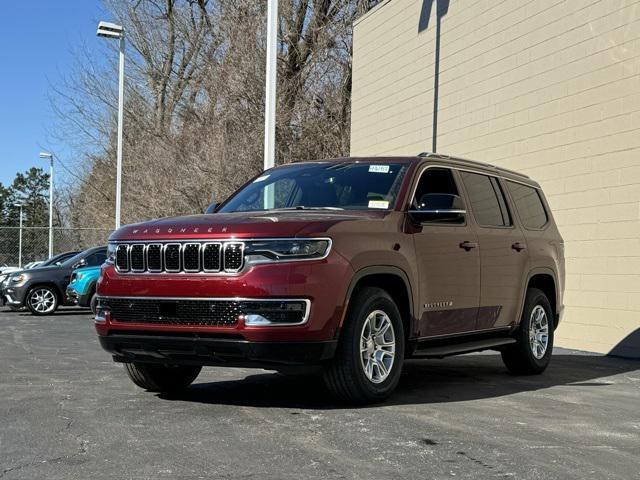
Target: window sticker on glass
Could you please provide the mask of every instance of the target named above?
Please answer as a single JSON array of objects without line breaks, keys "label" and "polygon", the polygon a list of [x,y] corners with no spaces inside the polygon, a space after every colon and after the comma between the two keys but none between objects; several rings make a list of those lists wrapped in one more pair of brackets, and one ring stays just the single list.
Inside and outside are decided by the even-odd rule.
[{"label": "window sticker on glass", "polygon": [[389,201],[377,200],[370,200],[368,203],[368,208],[384,209],[388,209],[389,205]]},{"label": "window sticker on glass", "polygon": [[252,182],[255,183],[261,182],[268,179],[270,175],[264,175],[257,178]]},{"label": "window sticker on glass", "polygon": [[369,173],[389,173],[390,167],[389,165],[370,165],[369,168]]}]

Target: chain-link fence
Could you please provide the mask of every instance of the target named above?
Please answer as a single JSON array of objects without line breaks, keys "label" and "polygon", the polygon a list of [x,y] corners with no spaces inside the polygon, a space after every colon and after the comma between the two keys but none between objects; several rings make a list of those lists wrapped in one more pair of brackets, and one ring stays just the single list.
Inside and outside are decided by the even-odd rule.
[{"label": "chain-link fence", "polygon": [[[43,227],[0,227],[0,267],[5,265],[12,266],[25,265],[30,262],[47,259],[49,250],[49,227]],[[105,244],[112,230],[101,228],[53,228],[53,254],[84,249]]]}]

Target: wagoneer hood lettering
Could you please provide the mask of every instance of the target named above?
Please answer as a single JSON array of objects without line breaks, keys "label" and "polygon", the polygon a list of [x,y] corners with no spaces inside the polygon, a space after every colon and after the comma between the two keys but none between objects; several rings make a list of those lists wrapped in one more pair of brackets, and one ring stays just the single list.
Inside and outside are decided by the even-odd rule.
[{"label": "wagoneer hood lettering", "polygon": [[339,223],[368,220],[383,219],[386,212],[373,211],[369,212],[327,211],[290,211],[284,212],[268,211],[263,213],[250,212],[200,215],[167,218],[123,227],[112,235],[110,240],[114,241],[123,240],[198,239],[280,237],[294,237],[304,231],[305,236],[325,233],[333,226]]}]

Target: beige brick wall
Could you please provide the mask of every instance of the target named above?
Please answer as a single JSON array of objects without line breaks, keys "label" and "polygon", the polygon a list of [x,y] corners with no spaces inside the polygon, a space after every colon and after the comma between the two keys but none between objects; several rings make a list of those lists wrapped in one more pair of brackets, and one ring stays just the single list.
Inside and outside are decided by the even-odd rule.
[{"label": "beige brick wall", "polygon": [[[640,0],[450,0],[448,11],[441,21],[437,151],[492,163],[525,172],[542,184],[566,243],[567,273],[565,321],[556,334],[558,345],[606,353],[640,327]],[[427,30],[418,31],[421,8],[430,0],[387,0],[355,24],[351,155],[410,154],[431,150],[434,97],[436,10],[435,0]],[[640,353],[640,340],[633,347]]]}]

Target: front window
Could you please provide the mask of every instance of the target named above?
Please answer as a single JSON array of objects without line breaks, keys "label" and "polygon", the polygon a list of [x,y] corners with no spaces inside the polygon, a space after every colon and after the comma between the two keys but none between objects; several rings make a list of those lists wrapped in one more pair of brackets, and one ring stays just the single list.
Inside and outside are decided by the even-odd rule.
[{"label": "front window", "polygon": [[218,210],[220,213],[292,209],[366,210],[371,209],[392,209],[394,205],[407,169],[408,163],[350,162],[325,162],[321,163],[295,164],[267,171],[240,191]]}]

